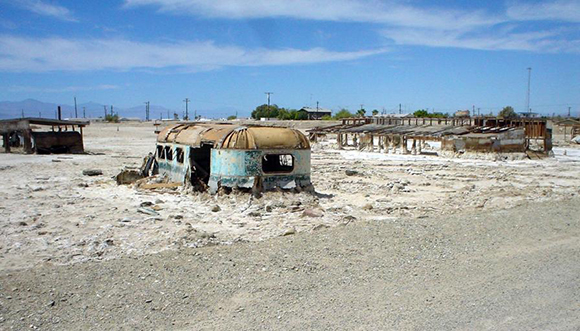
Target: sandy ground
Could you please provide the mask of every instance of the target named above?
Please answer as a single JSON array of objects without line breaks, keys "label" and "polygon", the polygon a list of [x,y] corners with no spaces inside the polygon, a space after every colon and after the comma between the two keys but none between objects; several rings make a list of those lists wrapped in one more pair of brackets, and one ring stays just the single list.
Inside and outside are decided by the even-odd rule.
[{"label": "sandy ground", "polygon": [[[402,217],[424,217],[470,211],[509,208],[526,203],[567,199],[577,196],[579,192],[580,149],[556,148],[556,157],[538,161],[516,161],[500,162],[466,159],[454,159],[431,156],[397,155],[326,149],[315,146],[312,157],[312,178],[317,194],[269,193],[259,200],[245,194],[222,196],[212,196],[206,193],[186,194],[179,191],[154,192],[137,190],[130,186],[118,186],[112,178],[125,166],[140,166],[143,156],[154,150],[155,138],[151,124],[125,124],[119,125],[93,124],[86,129],[85,144],[88,155],[34,155],[0,154],[0,173],[4,179],[0,191],[4,198],[0,202],[0,268],[4,270],[24,268],[42,264],[64,264],[95,259],[108,259],[126,255],[136,256],[171,249],[258,240],[344,224],[359,220],[390,220]],[[159,214],[152,216],[139,212],[140,204],[151,202]],[[89,177],[82,174],[84,169],[101,169],[104,176]],[[357,172],[350,176],[345,175],[347,170]]]},{"label": "sandy ground", "polygon": [[417,330],[578,330],[580,326],[580,198],[565,201],[537,203],[506,210],[469,212],[424,218],[398,218],[393,220],[352,222],[347,225],[252,243],[172,250],[137,258],[125,257],[99,262],[78,263],[66,266],[46,265],[32,269],[0,273],[0,328],[4,330],[40,329],[45,330]]},{"label": "sandy ground", "polygon": [[[314,146],[312,157],[312,178],[317,194],[271,192],[258,199],[242,193],[223,196],[175,191],[140,191],[131,186],[117,186],[113,177],[125,166],[139,166],[144,155],[154,150],[155,138],[151,124],[93,124],[85,130],[86,155],[36,155],[0,154],[0,239],[0,329],[40,328],[45,329],[193,329],[549,329],[580,329],[579,273],[580,148],[556,141],[555,157],[543,160],[500,161],[373,153],[335,149],[327,143]],[[141,203],[150,203],[159,215],[139,213]],[[82,175],[84,169],[101,169],[104,175],[92,177]]]}]

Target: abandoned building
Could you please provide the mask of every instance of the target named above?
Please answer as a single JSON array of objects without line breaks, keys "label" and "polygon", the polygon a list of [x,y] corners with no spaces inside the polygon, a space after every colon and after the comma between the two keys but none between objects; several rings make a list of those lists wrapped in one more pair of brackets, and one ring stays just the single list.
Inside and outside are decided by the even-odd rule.
[{"label": "abandoned building", "polygon": [[[309,130],[311,141],[315,141],[328,134],[336,134],[338,147],[342,148],[349,146],[372,151],[388,152],[400,149],[403,154],[420,152],[426,141],[436,141],[441,142],[441,149],[445,151],[459,152],[528,153],[534,152],[549,155],[552,149],[552,131],[547,120],[526,118],[514,119],[505,119],[493,117],[460,117],[458,118],[355,118],[343,119],[342,124],[325,127],[320,127]],[[410,152],[408,141],[412,142]]]},{"label": "abandoned building", "polygon": [[84,153],[83,136],[83,127],[89,124],[84,122],[38,118],[20,118],[14,119],[0,120],[0,132],[3,138],[3,146],[6,153],[10,153],[12,149],[22,150],[25,154],[79,153]]},{"label": "abandoned building", "polygon": [[159,173],[176,182],[184,182],[189,181],[195,186],[207,189],[214,194],[221,188],[242,188],[260,191],[277,188],[286,189],[311,189],[310,170],[310,145],[306,136],[297,130],[287,128],[254,126],[250,127],[228,124],[180,124],[162,129],[158,135],[155,158],[158,164]]},{"label": "abandoned building", "polygon": [[323,118],[321,117],[327,116],[331,116],[332,112],[330,109],[318,108],[304,107],[299,110],[299,112],[302,112],[306,114],[308,120],[319,120]]}]

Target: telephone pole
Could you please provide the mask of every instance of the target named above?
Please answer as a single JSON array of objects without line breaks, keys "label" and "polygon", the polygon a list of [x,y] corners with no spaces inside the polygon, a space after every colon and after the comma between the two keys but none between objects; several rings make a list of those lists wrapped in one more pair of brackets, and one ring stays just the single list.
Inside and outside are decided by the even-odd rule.
[{"label": "telephone pole", "polygon": [[571,116],[571,107],[568,107],[568,118],[572,117]]},{"label": "telephone pole", "polygon": [[271,94],[275,94],[272,92],[265,92],[265,93],[267,96],[267,104],[269,108],[270,106],[270,98]]},{"label": "telephone pole", "polygon": [[83,118],[86,118],[86,107],[83,107]]},{"label": "telephone pole", "polygon": [[105,119],[107,116],[107,107],[108,106],[104,105]]},{"label": "telephone pole", "polygon": [[316,105],[317,112],[319,109],[319,101],[317,101],[316,103],[317,107]]},{"label": "telephone pole", "polygon": [[146,110],[146,121],[149,121],[150,109],[150,102],[148,101],[146,102],[145,103],[146,107],[145,112]]},{"label": "telephone pole", "polygon": [[78,118],[77,105],[77,103],[76,96],[74,97],[75,113],[75,118]]},{"label": "telephone pole", "polygon": [[190,99],[189,98],[185,98],[184,102],[185,102],[186,107],[185,118],[187,120],[189,120],[188,113],[188,104],[190,101]]},{"label": "telephone pole", "polygon": [[528,82],[527,93],[526,106],[527,104],[526,112],[530,113],[530,95],[531,77],[531,72],[532,68],[530,67],[527,68],[528,72]]},{"label": "telephone pole", "polygon": [[399,114],[403,113],[402,112],[401,106],[402,108],[402,106],[403,105],[399,104]]}]

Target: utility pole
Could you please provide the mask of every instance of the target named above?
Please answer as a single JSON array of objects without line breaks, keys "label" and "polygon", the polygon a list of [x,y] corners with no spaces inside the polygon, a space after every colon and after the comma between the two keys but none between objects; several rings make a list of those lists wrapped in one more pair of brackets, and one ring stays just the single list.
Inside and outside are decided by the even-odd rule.
[{"label": "utility pole", "polygon": [[267,103],[269,109],[270,106],[270,98],[271,94],[275,94],[272,92],[265,92],[265,93],[267,96]]},{"label": "utility pole", "polygon": [[318,112],[319,109],[319,101],[316,102],[316,108]]},{"label": "utility pole", "polygon": [[190,99],[189,98],[185,98],[184,102],[185,102],[186,107],[185,118],[187,120],[189,120],[188,113],[188,104],[190,101]]},{"label": "utility pole", "polygon": [[150,109],[150,102],[148,101],[146,102],[145,103],[146,107],[145,112],[146,110],[146,121],[149,121]]},{"label": "utility pole", "polygon": [[531,72],[532,68],[530,67],[527,68],[528,72],[528,79],[527,96],[526,103],[527,109],[526,107],[526,112],[530,113],[530,96],[531,78]]},{"label": "utility pole", "polygon": [[401,106],[402,108],[402,106],[403,105],[399,104],[399,114],[403,113],[402,112]]},{"label": "utility pole", "polygon": [[106,118],[108,114],[107,113],[107,107],[108,106],[104,105],[104,109],[105,117]]},{"label": "utility pole", "polygon": [[198,119],[197,118],[197,111],[198,110],[194,109],[194,120]]},{"label": "utility pole", "polygon": [[42,115],[40,111],[39,114],[39,118],[42,118]]},{"label": "utility pole", "polygon": [[83,107],[83,118],[86,118],[86,107]]},{"label": "utility pole", "polygon": [[74,97],[75,113],[75,118],[78,118],[77,105],[77,103],[76,96]]},{"label": "utility pole", "polygon": [[568,107],[568,118],[572,117],[571,116],[571,107]]},{"label": "utility pole", "polygon": [[111,104],[110,109],[111,116],[112,116],[116,115],[114,113],[113,104],[112,106]]},{"label": "utility pole", "polygon": [[24,118],[24,111],[22,108],[21,113],[21,118]]},{"label": "utility pole", "polygon": [[473,104],[472,109],[472,115],[475,115],[475,107]]}]

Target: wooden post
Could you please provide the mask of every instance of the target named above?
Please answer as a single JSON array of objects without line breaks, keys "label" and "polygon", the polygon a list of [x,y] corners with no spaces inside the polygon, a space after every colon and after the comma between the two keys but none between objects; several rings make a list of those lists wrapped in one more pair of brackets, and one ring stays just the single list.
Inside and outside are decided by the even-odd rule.
[{"label": "wooden post", "polygon": [[10,146],[9,135],[8,133],[4,133],[3,135],[4,147],[6,153],[10,153]]},{"label": "wooden post", "polygon": [[31,130],[29,129],[27,130],[25,130],[21,133],[23,133],[24,147],[24,152],[27,154],[31,154],[33,153],[32,144],[32,139]]}]

